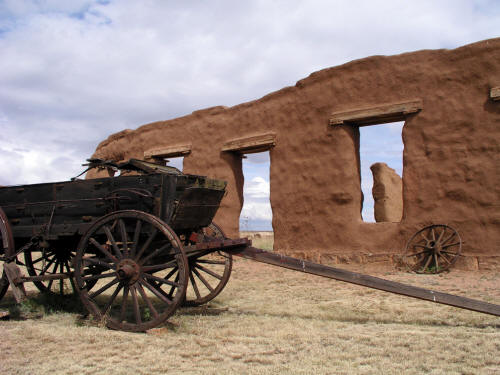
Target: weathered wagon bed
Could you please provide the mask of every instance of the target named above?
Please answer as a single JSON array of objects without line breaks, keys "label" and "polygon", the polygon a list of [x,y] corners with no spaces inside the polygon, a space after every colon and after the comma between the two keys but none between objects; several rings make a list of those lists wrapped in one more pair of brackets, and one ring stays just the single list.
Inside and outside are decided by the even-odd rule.
[{"label": "weathered wagon bed", "polygon": [[[280,255],[251,247],[251,242],[246,239],[227,239],[221,229],[212,222],[225,192],[226,182],[201,176],[183,174],[176,169],[133,159],[125,163],[117,164],[109,161],[91,160],[89,166],[123,171],[121,176],[88,180],[76,180],[58,183],[26,185],[0,188],[0,229],[2,245],[0,252],[4,270],[0,284],[0,299],[10,285],[18,302],[25,297],[23,282],[33,282],[42,292],[63,294],[77,292],[88,311],[111,328],[133,331],[144,331],[165,322],[180,305],[198,305],[208,302],[220,293],[229,279],[232,267],[232,254],[270,264],[386,291],[500,316],[500,306],[470,299],[410,286]],[[22,274],[18,265],[25,265],[28,276]]]}]

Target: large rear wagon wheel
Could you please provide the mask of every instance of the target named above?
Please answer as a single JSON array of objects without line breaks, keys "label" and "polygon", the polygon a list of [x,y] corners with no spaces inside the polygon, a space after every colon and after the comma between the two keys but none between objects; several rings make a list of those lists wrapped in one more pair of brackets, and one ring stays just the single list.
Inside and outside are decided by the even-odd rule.
[{"label": "large rear wagon wheel", "polygon": [[[165,322],[175,311],[185,298],[188,275],[188,262],[179,239],[173,230],[165,223],[154,216],[141,211],[125,210],[109,214],[96,221],[88,230],[79,243],[75,260],[75,278],[82,302],[93,316],[111,329],[130,331],[145,331]],[[98,275],[94,274],[93,265],[107,270]],[[89,292],[87,283],[97,280],[97,284]]]},{"label": "large rear wagon wheel", "polygon": [[[12,231],[9,223],[7,217],[2,209],[0,207],[0,256],[6,257],[14,254],[15,250],[14,241]],[[0,301],[7,291],[9,284],[5,271],[3,271],[3,261],[0,261],[2,271],[2,275],[0,279]]]},{"label": "large rear wagon wheel", "polygon": [[[184,306],[198,306],[207,303],[216,297],[224,288],[229,280],[232,269],[232,255],[221,251],[217,251],[202,255],[188,258],[189,266],[189,280],[186,298],[184,302]],[[202,230],[204,235],[215,238],[223,239],[227,238],[221,228],[214,223],[212,223]]]}]

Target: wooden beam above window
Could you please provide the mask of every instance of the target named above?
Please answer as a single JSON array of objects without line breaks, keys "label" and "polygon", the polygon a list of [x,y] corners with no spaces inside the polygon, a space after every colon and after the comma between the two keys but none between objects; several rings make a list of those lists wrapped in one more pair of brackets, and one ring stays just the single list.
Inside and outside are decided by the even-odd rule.
[{"label": "wooden beam above window", "polygon": [[500,101],[500,86],[498,87],[491,88],[490,93],[490,98],[495,101]]},{"label": "wooden beam above window", "polygon": [[268,150],[276,145],[276,134],[272,133],[268,133],[259,135],[236,139],[225,142],[221,150],[221,151],[226,152],[251,153],[266,151]]},{"label": "wooden beam above window", "polygon": [[159,148],[148,150],[144,152],[144,159],[159,158],[163,158],[174,157],[185,156],[191,152],[192,144],[187,144],[185,145],[178,145]]},{"label": "wooden beam above window", "polygon": [[333,113],[328,123],[333,126],[340,125],[352,125],[363,126],[400,121],[404,121],[407,115],[419,112],[423,107],[422,99],[416,99],[414,100],[394,103],[390,103],[371,107],[368,107]]}]

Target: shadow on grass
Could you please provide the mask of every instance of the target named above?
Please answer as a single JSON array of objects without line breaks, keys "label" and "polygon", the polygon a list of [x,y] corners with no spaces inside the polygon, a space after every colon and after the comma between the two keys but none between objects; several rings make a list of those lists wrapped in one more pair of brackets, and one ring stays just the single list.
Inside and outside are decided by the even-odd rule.
[{"label": "shadow on grass", "polygon": [[43,293],[29,294],[27,299],[17,304],[11,293],[7,293],[0,303],[0,310],[8,310],[9,313],[8,318],[14,320],[39,319],[47,315],[64,312],[67,313],[76,313],[82,315],[86,315],[86,311],[80,300],[79,296],[75,294],[62,296],[54,294]]},{"label": "shadow on grass", "polygon": [[445,327],[465,327],[482,329],[491,328],[500,328],[500,324],[496,324],[496,322],[488,323],[474,323],[463,321],[454,321],[441,320],[437,318],[433,319],[411,319],[413,318],[404,319],[398,318],[395,313],[395,318],[378,316],[377,314],[373,314],[351,310],[340,309],[336,311],[332,311],[328,316],[319,316],[311,314],[296,312],[285,312],[275,313],[271,312],[261,313],[251,310],[237,309],[239,310],[231,309],[224,313],[242,316],[264,316],[276,318],[293,319],[316,320],[356,324],[362,325],[371,323],[376,324],[403,325],[422,326]]}]

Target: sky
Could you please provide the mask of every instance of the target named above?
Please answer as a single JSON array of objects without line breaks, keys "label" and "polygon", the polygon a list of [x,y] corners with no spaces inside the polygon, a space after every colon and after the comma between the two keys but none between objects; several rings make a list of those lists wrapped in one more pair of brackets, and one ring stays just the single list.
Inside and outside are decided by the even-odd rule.
[{"label": "sky", "polygon": [[[195,110],[217,105],[230,106],[259,98],[273,91],[291,85],[315,71],[372,55],[389,55],[422,49],[453,48],[477,41],[500,36],[500,0],[421,0],[415,1],[385,0],[307,0],[250,0],[246,1],[216,0],[209,1],[127,0],[0,0],[0,185],[22,184],[66,180],[78,174],[85,159],[92,155],[98,143],[111,134],[127,128],[133,129],[150,122],[170,119],[188,114]],[[244,212],[246,223],[270,226],[271,209],[262,204],[269,189],[268,163],[262,160],[266,156],[258,155],[245,160],[246,180]],[[401,145],[394,145],[394,152],[400,153]],[[382,136],[370,135],[375,143]]]}]

